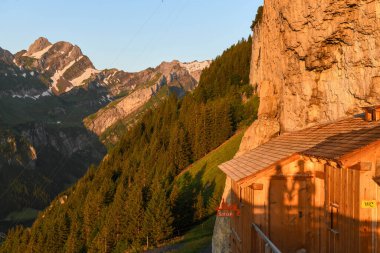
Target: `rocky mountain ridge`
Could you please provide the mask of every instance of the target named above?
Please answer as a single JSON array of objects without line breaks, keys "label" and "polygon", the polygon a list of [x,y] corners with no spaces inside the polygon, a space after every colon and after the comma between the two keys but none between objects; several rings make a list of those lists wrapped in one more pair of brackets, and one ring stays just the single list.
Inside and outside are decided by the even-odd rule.
[{"label": "rocky mountain ridge", "polygon": [[[164,62],[155,68],[151,68],[135,73],[131,73],[116,69],[104,70],[97,70],[89,58],[83,54],[79,47],[68,42],[61,41],[53,44],[46,38],[40,37],[29,46],[28,50],[23,50],[19,52],[14,56],[7,54],[7,62],[10,64],[11,59],[20,69],[32,71],[36,71],[46,77],[49,88],[53,93],[59,95],[68,92],[76,87],[86,87],[90,82],[95,81],[100,85],[108,88],[111,96],[115,96],[133,90],[138,84],[147,81],[152,71],[161,72],[166,76],[168,81],[171,77],[169,71],[175,72],[182,71],[187,71],[187,75],[194,79],[191,86],[185,89],[193,88],[199,80],[200,73],[205,68],[209,66],[210,61],[183,63],[177,61],[173,61],[168,63]],[[0,53],[0,57],[5,59],[5,55]],[[178,65],[175,70],[174,65]]]},{"label": "rocky mountain ridge", "polygon": [[[209,66],[210,61],[187,63],[185,64],[175,60],[171,62],[163,62],[155,68],[150,68],[140,72],[134,73],[130,73],[113,69],[100,72],[93,81],[103,86],[108,88],[112,96],[117,97],[114,101],[94,114],[88,117],[84,121],[86,127],[98,135],[103,134],[108,128],[138,112],[144,110],[149,109],[149,107],[143,108],[146,104],[154,98],[160,99],[168,95],[168,92],[173,92],[178,96],[182,96],[187,92],[192,91],[198,84],[200,74],[203,69]],[[168,90],[161,90],[166,87]]]},{"label": "rocky mountain ridge", "polygon": [[88,57],[84,55],[79,47],[68,42],[58,42],[53,44],[41,36],[26,50],[20,51],[14,56],[7,51],[0,51],[0,57],[11,66],[5,75],[20,76],[38,79],[47,86],[35,88],[14,86],[18,89],[8,89],[6,95],[10,95],[15,98],[28,98],[36,100],[41,97],[55,95],[60,96],[79,88],[87,89],[91,87],[102,90],[103,95],[99,104],[113,103],[104,108],[84,121],[87,128],[99,135],[117,122],[137,113],[145,104],[158,94],[160,89],[167,86],[170,91],[182,96],[196,87],[202,70],[210,65],[211,61],[194,62],[184,63],[175,60],[171,62],[162,62],[159,66],[138,72],[128,72],[116,69],[97,70]]}]

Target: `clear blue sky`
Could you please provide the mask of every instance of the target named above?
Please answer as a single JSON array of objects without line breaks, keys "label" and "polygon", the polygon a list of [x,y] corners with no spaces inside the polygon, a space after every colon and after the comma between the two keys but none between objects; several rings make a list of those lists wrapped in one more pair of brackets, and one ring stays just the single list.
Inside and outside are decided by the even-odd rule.
[{"label": "clear blue sky", "polygon": [[247,37],[250,33],[250,25],[255,16],[258,6],[262,4],[262,0],[108,0],[0,0],[0,22],[2,26],[0,40],[0,46],[14,53],[20,50],[25,49],[37,38],[41,36],[47,37],[51,42],[68,41],[81,47],[84,54],[88,55],[98,69],[114,67],[128,71],[136,71],[155,66],[161,62],[176,59],[183,61],[213,59],[225,49],[243,37]]}]

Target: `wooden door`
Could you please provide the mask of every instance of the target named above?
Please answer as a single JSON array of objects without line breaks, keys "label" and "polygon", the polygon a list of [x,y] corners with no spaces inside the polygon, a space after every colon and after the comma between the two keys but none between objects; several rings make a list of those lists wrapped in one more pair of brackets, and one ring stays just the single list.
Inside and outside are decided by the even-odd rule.
[{"label": "wooden door", "polygon": [[269,193],[269,216],[270,238],[281,251],[285,253],[287,252],[292,253],[302,249],[307,250],[307,234],[310,234],[309,227],[309,222],[311,206],[310,181],[305,178],[288,178],[275,178],[271,179]]}]

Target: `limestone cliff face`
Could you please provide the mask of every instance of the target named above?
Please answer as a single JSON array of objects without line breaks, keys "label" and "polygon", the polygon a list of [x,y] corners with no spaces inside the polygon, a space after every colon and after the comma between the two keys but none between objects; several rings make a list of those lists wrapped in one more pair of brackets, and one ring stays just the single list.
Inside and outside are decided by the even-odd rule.
[{"label": "limestone cliff face", "polygon": [[[252,58],[251,62],[250,81],[260,97],[260,103],[258,120],[254,122],[246,132],[237,155],[242,154],[264,143],[275,136],[285,132],[297,130],[321,123],[335,120],[339,118],[356,114],[361,112],[360,107],[380,103],[380,2],[368,0],[322,0],[316,1],[294,0],[264,0],[263,20],[254,28]],[[227,228],[221,219],[217,219],[214,231],[213,246],[213,252],[229,252],[228,244],[222,242],[229,241],[227,232],[222,237],[220,231]]]},{"label": "limestone cliff face", "polygon": [[149,87],[136,90],[129,95],[123,98],[118,101],[115,101],[104,108],[100,109],[95,115],[91,117],[87,117],[84,121],[85,126],[98,135],[102,134],[106,129],[113,125],[118,121],[127,117],[136,111],[146,103],[159,91],[164,82],[161,78],[157,83]]},{"label": "limestone cliff face", "polygon": [[380,1],[335,0],[305,1],[301,0],[265,0],[263,18],[261,22],[255,29],[253,39],[253,50],[251,66],[251,83],[257,90],[260,97],[259,120],[248,129],[241,145],[240,154],[268,140],[273,136],[283,132],[298,130],[313,125],[338,119],[342,117],[360,113],[361,106],[379,103],[380,97]]}]

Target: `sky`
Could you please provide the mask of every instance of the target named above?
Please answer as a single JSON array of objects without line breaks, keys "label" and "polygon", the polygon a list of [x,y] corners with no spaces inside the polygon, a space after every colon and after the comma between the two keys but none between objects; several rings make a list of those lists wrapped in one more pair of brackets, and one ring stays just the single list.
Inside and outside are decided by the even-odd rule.
[{"label": "sky", "polygon": [[0,36],[0,47],[15,53],[23,49],[27,49],[31,43],[39,37],[47,37],[50,42],[67,41],[79,46],[84,54],[89,56],[96,68],[100,69],[111,68],[116,68],[128,71],[138,71],[159,65],[163,61],[179,60],[184,62],[213,59],[230,46],[242,38],[246,38],[251,33],[250,28],[251,22],[255,17],[258,6],[262,4],[262,0],[107,0],[0,0],[0,21],[2,25]]}]

